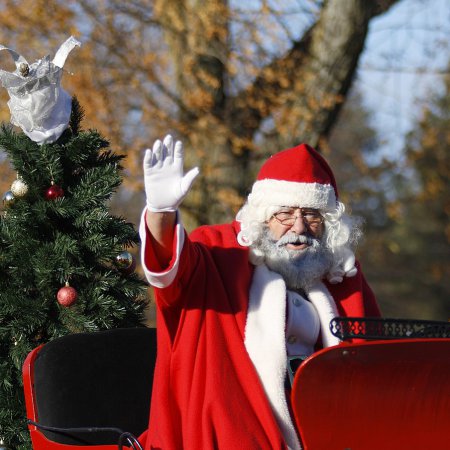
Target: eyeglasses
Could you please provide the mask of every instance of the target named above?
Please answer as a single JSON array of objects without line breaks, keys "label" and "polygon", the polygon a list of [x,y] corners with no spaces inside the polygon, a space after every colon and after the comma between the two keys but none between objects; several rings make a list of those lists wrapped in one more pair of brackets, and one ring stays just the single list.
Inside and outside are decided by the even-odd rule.
[{"label": "eyeglasses", "polygon": [[[311,226],[318,226],[324,222],[324,218],[317,210],[313,210],[304,208],[293,208],[291,209],[283,210],[276,213],[272,216],[276,221],[282,225],[287,227],[291,227],[294,225],[297,218],[301,217],[306,225]],[[294,213],[299,209],[300,215]]]}]

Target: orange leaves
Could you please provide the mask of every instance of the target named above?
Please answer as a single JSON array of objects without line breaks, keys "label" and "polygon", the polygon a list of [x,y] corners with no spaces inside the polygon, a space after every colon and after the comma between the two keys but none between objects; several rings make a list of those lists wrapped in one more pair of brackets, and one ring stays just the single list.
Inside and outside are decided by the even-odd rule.
[{"label": "orange leaves", "polygon": [[[8,161],[2,158],[3,155],[0,155],[0,194],[3,198],[4,193],[10,190],[12,182],[15,180],[15,175],[13,170],[12,170]],[[0,204],[0,209],[2,206]]]},{"label": "orange leaves", "polygon": [[221,203],[228,206],[231,211],[235,214],[237,213],[242,205],[242,200],[241,196],[237,194],[235,190],[228,188],[224,188],[218,190],[216,194],[217,196],[217,200]]},{"label": "orange leaves", "polygon": [[[345,96],[347,86],[342,75],[351,75],[362,45],[345,48],[334,45],[332,55],[320,44],[321,32],[314,33],[314,26],[303,40],[297,29],[294,43],[291,34],[295,28],[307,30],[317,21],[324,30],[335,30],[335,23],[348,11],[335,1],[325,2],[323,8],[302,5],[286,7],[286,2],[279,1],[233,5],[226,1],[144,0],[81,0],[74,2],[59,0],[4,0],[6,7],[0,11],[0,43],[14,48],[26,56],[40,57],[55,50],[63,39],[73,33],[83,44],[68,60],[62,86],[77,97],[85,111],[84,127],[96,128],[110,140],[112,148],[127,154],[124,164],[127,169],[124,188],[139,191],[142,186],[141,160],[143,148],[168,131],[186,140],[191,165],[201,164],[212,169],[203,173],[203,196],[230,204],[234,208],[244,190],[246,170],[254,160],[253,154],[267,135],[286,145],[307,141],[314,145],[324,136],[335,119],[333,115]],[[327,16],[319,22],[323,9],[333,4],[336,9],[334,19],[327,24]],[[352,17],[358,16],[361,10],[348,13]],[[236,183],[230,173],[240,179]],[[316,49],[322,49],[323,53],[315,54]]]}]

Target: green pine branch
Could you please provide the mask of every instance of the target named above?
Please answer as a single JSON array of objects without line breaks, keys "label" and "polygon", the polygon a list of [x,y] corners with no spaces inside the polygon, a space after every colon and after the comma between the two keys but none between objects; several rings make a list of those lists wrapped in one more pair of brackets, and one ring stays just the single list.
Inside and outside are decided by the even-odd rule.
[{"label": "green pine branch", "polygon": [[[0,221],[0,437],[13,448],[30,449],[30,442],[26,425],[21,373],[21,366],[28,352],[40,344],[68,333],[86,331],[90,332],[109,328],[141,326],[144,318],[146,285],[139,275],[117,266],[116,258],[121,252],[139,244],[138,234],[133,224],[109,212],[109,201],[122,182],[122,156],[114,153],[109,147],[109,143],[95,130],[84,131],[81,127],[84,112],[74,97],[70,125],[57,142],[40,146],[8,125],[0,127],[0,145],[10,159],[12,166],[28,187],[28,193],[4,205]],[[67,280],[78,292],[77,300],[71,307],[64,307],[57,302],[56,296]],[[53,182],[63,189],[64,196],[49,200],[45,194]]]}]

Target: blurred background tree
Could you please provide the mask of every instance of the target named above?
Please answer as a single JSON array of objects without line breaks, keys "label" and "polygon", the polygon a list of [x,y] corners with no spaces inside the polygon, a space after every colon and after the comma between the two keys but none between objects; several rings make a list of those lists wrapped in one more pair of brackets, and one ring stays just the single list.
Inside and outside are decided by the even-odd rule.
[{"label": "blurred background tree", "polygon": [[[143,149],[169,131],[185,142],[188,166],[199,165],[202,175],[183,207],[183,218],[189,229],[198,224],[229,220],[235,215],[252,184],[256,170],[267,155],[303,141],[319,147],[334,165],[344,198],[355,212],[366,218],[366,238],[360,257],[386,315],[448,319],[448,310],[441,278],[436,278],[436,267],[445,261],[426,261],[418,246],[409,247],[414,229],[399,226],[407,221],[398,208],[413,204],[405,201],[407,195],[421,196],[422,185],[416,181],[414,193],[407,190],[411,179],[421,179],[413,164],[403,169],[403,160],[395,161],[379,156],[382,145],[359,91],[349,95],[359,62],[364,50],[370,25],[393,7],[412,0],[335,0],[321,1],[277,0],[252,2],[177,0],[135,0],[127,2],[116,0],[80,0],[73,2],[58,0],[4,0],[0,12],[0,43],[21,50],[28,59],[56,46],[72,33],[84,44],[68,64],[64,84],[69,92],[76,92],[91,125],[109,137],[112,146],[126,154],[126,180],[112,204],[118,213],[137,223],[143,203],[141,159]],[[435,275],[422,286],[423,290],[413,288],[419,277],[410,277],[417,259]],[[9,189],[13,176],[0,159],[0,170],[3,192]],[[6,104],[0,111],[0,120],[9,120]],[[426,291],[432,279],[435,289]],[[0,53],[0,64],[7,65]]]},{"label": "blurred background tree", "polygon": [[379,144],[374,130],[370,125],[370,117],[361,105],[361,95],[354,93],[350,96],[330,137],[331,146],[323,151],[334,168],[343,201],[350,206],[353,213],[365,217],[365,237],[359,252],[365,273],[378,297],[385,315],[393,317],[405,317],[447,320],[450,312],[450,245],[449,215],[450,138],[449,78],[447,77],[444,92],[432,98],[415,129],[408,137],[406,159],[394,162],[384,158],[374,166],[366,163],[376,153]]},{"label": "blurred background tree", "polygon": [[[405,159],[402,165],[402,173],[392,177],[391,183],[395,183],[396,198],[390,200],[386,207],[388,215],[385,220],[385,230],[378,238],[378,244],[384,249],[373,254],[368,248],[366,253],[370,268],[370,275],[377,285],[378,294],[382,297],[395,298],[402,306],[402,313],[417,317],[439,317],[448,320],[450,313],[450,168],[450,76],[446,75],[443,89],[430,96],[430,100],[415,128],[408,137]],[[386,304],[385,313],[398,314],[398,305],[393,302]]]},{"label": "blurred background tree", "polygon": [[[366,37],[370,20],[387,9],[398,0],[371,2],[357,0],[318,2],[308,6],[294,5],[289,11],[278,2],[233,6],[226,0],[203,2],[188,0],[147,1],[83,0],[71,3],[54,0],[6,0],[0,18],[2,29],[0,40],[10,47],[28,49],[29,54],[54,46],[70,33],[81,39],[83,46],[67,67],[75,76],[66,78],[65,84],[70,92],[76,92],[94,126],[108,135],[113,146],[127,150],[128,188],[141,187],[141,151],[151,138],[170,131],[185,141],[189,163],[200,165],[202,176],[185,207],[193,224],[227,219],[235,213],[251,183],[248,171],[252,160],[266,157],[258,150],[265,133],[276,133],[285,146],[304,140],[315,146],[328,134],[349,89]],[[287,19],[304,32],[293,35],[286,23]]]}]

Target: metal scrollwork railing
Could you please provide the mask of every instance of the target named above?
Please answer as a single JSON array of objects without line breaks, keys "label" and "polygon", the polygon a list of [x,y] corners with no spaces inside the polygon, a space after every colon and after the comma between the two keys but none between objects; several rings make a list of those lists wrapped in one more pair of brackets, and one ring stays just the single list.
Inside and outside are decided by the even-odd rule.
[{"label": "metal scrollwork railing", "polygon": [[386,319],[374,318],[342,317],[337,317],[330,322],[330,329],[332,334],[342,340],[357,338],[369,340],[390,339],[427,338],[450,338],[450,322],[426,320],[400,319],[384,318]]}]

